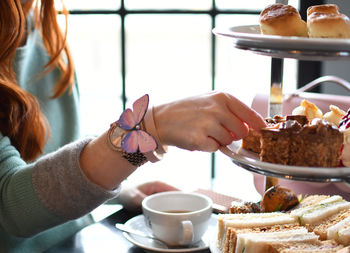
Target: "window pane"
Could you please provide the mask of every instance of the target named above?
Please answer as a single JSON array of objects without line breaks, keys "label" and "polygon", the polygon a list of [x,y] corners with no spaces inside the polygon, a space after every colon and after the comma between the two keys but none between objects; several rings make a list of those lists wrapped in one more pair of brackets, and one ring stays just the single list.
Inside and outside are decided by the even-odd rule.
[{"label": "window pane", "polygon": [[120,18],[116,16],[93,15],[93,19],[91,15],[69,15],[68,40],[74,58],[79,86],[81,100],[82,132],[83,135],[90,134],[99,134],[108,129],[110,123],[116,119],[122,111],[121,94],[120,61],[121,57],[120,50]]},{"label": "window pane", "polygon": [[231,159],[219,151],[216,154],[216,177],[213,186],[214,190],[221,193],[241,199],[245,201],[249,201],[256,202],[261,200],[261,196],[255,189],[252,173],[234,164]]},{"label": "window pane", "polygon": [[[145,93],[150,93],[150,104],[157,104],[181,98],[210,91],[211,87],[211,73],[210,68],[211,52],[210,48],[211,28],[210,16],[205,15],[128,15],[126,21],[127,92],[130,102]],[[192,152],[171,148],[163,161],[155,164],[147,164],[133,174],[130,178],[143,180],[146,178],[161,179],[176,185],[182,188],[203,186],[210,187],[210,154],[201,152]]]},{"label": "window pane", "polygon": [[167,102],[175,99],[208,91],[211,89],[211,51],[210,47],[211,27],[210,17],[206,15],[176,15],[128,15],[126,21],[126,43],[127,71],[126,75],[127,81],[127,95],[135,98],[140,94],[151,92],[151,102]]},{"label": "window pane", "polygon": [[204,10],[208,9],[212,7],[212,0],[179,0],[175,1],[163,0],[125,0],[125,7],[128,9],[185,9],[200,10]]},{"label": "window pane", "polygon": [[[119,0],[95,0],[91,1],[81,0],[64,0],[64,3],[68,10],[78,10],[76,9],[82,10],[90,10],[94,9],[98,10],[117,9],[119,9],[121,5]],[[55,3],[58,9],[61,9],[60,1],[55,1]]]},{"label": "window pane", "polygon": [[150,181],[158,180],[166,182],[183,190],[190,191],[200,188],[210,188],[211,184],[210,173],[211,155],[204,152],[193,152],[179,149],[171,146],[168,151],[164,156],[162,161],[155,163],[147,163],[137,170],[131,175],[129,176],[128,181],[134,184]]},{"label": "window pane", "polygon": [[[272,4],[276,2],[276,0],[268,0],[264,1],[258,0],[235,1],[220,0],[216,0],[217,7],[220,9],[232,9],[251,10],[260,10],[264,9],[267,5]],[[298,8],[299,4],[298,5],[299,1],[297,0],[289,0],[289,4],[297,8]]]},{"label": "window pane", "polygon": [[[268,57],[257,55],[248,51],[234,49],[232,40],[229,38],[217,36],[216,38],[217,54],[216,77],[216,85],[217,89],[228,91],[240,99],[248,104],[250,104],[255,92],[263,92],[268,91],[270,76],[270,58]],[[217,27],[230,26],[228,27],[251,24],[256,24],[258,16],[256,15],[220,15],[217,19]]]}]

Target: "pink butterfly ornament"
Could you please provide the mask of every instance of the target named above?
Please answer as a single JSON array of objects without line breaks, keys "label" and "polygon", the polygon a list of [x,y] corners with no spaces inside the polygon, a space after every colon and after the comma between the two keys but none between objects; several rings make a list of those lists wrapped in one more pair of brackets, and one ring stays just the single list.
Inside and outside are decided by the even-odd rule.
[{"label": "pink butterfly ornament", "polygon": [[133,110],[128,108],[122,113],[118,121],[118,127],[119,127],[125,130],[130,130],[130,132],[126,134],[121,144],[123,150],[128,153],[135,153],[138,151],[142,153],[145,153],[153,151],[157,148],[157,144],[154,138],[149,134],[141,129],[140,123],[141,123],[145,115],[148,108],[149,102],[149,98],[148,93],[137,100],[133,104]]}]

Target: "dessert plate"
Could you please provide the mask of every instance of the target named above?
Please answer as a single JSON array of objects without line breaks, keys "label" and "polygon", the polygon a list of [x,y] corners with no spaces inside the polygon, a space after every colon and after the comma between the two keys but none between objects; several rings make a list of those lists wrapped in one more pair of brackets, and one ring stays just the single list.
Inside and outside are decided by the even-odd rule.
[{"label": "dessert plate", "polygon": [[[211,236],[213,232],[216,228],[217,222],[216,216],[214,213],[209,223],[209,228],[203,236],[201,241],[191,246],[182,248],[172,248],[166,249],[163,245],[159,244],[154,240],[147,238],[145,238],[123,232],[124,237],[132,243],[137,246],[144,249],[147,252],[153,253],[156,252],[184,253],[185,252],[208,252],[209,245]],[[134,230],[149,234],[152,234],[151,230],[146,226],[145,222],[144,215],[141,214],[129,220],[125,224],[126,226]]]},{"label": "dessert plate", "polygon": [[350,167],[334,167],[330,168],[318,167],[314,167],[292,166],[276,164],[265,162],[260,161],[259,156],[254,153],[241,148],[241,141],[236,141],[225,147],[220,148],[220,151],[232,159],[233,162],[241,167],[242,167],[253,172],[269,176],[298,180],[321,182],[333,182],[350,181]]},{"label": "dessert plate", "polygon": [[259,25],[247,25],[245,26],[223,27],[214,27],[213,32],[216,36],[221,36],[233,39],[236,47],[240,49],[250,50],[254,52],[279,58],[290,58],[316,60],[339,59],[345,59],[350,58],[350,39],[324,38],[310,38],[291,36],[261,35]]}]

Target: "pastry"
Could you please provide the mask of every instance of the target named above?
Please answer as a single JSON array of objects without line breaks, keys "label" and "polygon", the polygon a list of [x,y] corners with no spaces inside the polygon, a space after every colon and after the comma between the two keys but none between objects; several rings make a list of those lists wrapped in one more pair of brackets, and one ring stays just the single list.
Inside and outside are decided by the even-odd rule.
[{"label": "pastry", "polygon": [[342,118],[346,113],[346,112],[342,110],[338,107],[334,105],[330,105],[329,108],[331,110],[323,115],[323,119],[327,120],[328,122],[332,123],[337,126],[339,126],[339,124]]},{"label": "pastry", "polygon": [[307,16],[308,16],[315,12],[324,13],[339,14],[339,7],[335,4],[323,4],[321,5],[316,5],[308,7],[307,12]]},{"label": "pastry", "polygon": [[341,14],[315,12],[314,12],[307,17],[308,36],[312,38],[350,38],[350,21],[347,15]]},{"label": "pastry", "polygon": [[298,36],[307,37],[308,35],[307,26],[305,21],[303,21],[297,9],[290,5],[278,4],[273,4],[266,7],[260,14],[259,23],[260,21],[260,29],[262,34],[269,35],[292,36]]},{"label": "pastry", "polygon": [[323,116],[323,114],[321,110],[313,103],[308,101],[309,100],[304,99],[299,106],[294,109],[293,108],[292,115],[305,115],[309,121],[313,120],[315,118],[322,118]]}]

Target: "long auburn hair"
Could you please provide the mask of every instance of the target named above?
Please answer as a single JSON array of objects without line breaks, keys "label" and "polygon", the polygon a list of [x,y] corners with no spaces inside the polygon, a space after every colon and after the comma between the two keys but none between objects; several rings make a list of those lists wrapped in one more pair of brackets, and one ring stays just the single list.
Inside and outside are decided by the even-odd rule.
[{"label": "long auburn hair", "polygon": [[[16,54],[16,50],[20,45],[26,33],[26,16],[32,9],[34,14],[34,26],[41,33],[44,45],[47,50],[50,60],[45,66],[41,73],[42,76],[55,68],[59,68],[61,72],[61,76],[53,88],[53,92],[52,99],[57,98],[68,90],[71,91],[74,81],[74,68],[72,58],[66,42],[67,34],[67,28],[63,34],[57,22],[57,11],[54,5],[54,0],[30,0],[22,5],[20,0],[0,0],[0,131],[4,136],[8,136],[13,144],[20,153],[22,158],[27,162],[32,161],[42,153],[46,142],[50,134],[49,126],[45,117],[41,112],[39,104],[36,98],[31,94],[18,86],[13,68],[14,59]],[[64,8],[63,12],[66,18],[66,29],[68,12]]]}]

